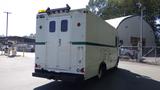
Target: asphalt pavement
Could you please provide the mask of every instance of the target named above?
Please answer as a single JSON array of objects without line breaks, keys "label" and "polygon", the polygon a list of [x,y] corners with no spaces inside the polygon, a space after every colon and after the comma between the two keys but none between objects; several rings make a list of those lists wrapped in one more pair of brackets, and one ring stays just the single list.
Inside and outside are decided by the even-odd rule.
[{"label": "asphalt pavement", "polygon": [[119,65],[119,69],[117,71],[109,70],[105,76],[102,80],[98,80],[95,78],[93,78],[84,82],[83,84],[76,83],[58,82],[57,82],[53,80],[49,80],[41,78],[32,77],[32,73],[34,70],[34,53],[25,53],[25,55],[23,58],[21,52],[18,57],[13,58],[11,57],[9,58],[5,56],[0,56],[0,90],[160,90],[160,66],[150,65],[132,62],[120,61]]}]

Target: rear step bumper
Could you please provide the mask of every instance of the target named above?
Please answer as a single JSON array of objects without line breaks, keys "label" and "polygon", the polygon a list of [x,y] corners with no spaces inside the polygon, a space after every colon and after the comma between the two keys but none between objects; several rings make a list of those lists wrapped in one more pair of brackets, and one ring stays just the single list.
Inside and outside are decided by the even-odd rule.
[{"label": "rear step bumper", "polygon": [[76,81],[80,81],[84,80],[84,75],[78,74],[64,73],[51,72],[46,70],[38,70],[36,69],[34,73],[31,74],[33,75],[31,76],[44,78],[57,80],[68,81],[72,82]]}]

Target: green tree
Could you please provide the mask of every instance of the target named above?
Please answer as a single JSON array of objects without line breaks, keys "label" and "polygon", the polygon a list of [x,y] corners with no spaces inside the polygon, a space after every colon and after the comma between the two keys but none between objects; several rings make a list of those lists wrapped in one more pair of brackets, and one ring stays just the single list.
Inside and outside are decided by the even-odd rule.
[{"label": "green tree", "polygon": [[87,6],[88,9],[92,12],[99,16],[101,16],[103,11],[104,11],[107,6],[108,0],[90,0]]},{"label": "green tree", "polygon": [[140,8],[139,10],[136,4],[139,2],[144,6],[145,6],[146,9],[145,14],[146,12],[146,17],[149,18],[150,18],[156,15],[156,14],[160,14],[156,11],[160,11],[160,0],[90,0],[87,7],[89,8],[91,7],[95,7],[92,9],[96,9],[96,7],[97,7],[104,3],[105,2],[108,4],[104,7],[102,8],[105,10],[101,11],[98,11],[102,13],[101,17],[105,19],[107,19],[117,17],[128,15],[139,15],[140,13]]}]

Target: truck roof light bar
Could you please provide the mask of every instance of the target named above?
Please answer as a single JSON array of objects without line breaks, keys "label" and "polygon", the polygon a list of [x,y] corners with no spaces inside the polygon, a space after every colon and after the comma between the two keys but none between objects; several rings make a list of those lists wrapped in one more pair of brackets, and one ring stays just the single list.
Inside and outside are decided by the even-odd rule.
[{"label": "truck roof light bar", "polygon": [[46,10],[39,10],[38,13],[46,13]]},{"label": "truck roof light bar", "polygon": [[71,9],[69,5],[67,3],[66,6],[67,7],[55,9],[51,9],[48,7],[46,11],[46,12],[48,15],[53,14],[64,12],[68,13],[70,10]]}]

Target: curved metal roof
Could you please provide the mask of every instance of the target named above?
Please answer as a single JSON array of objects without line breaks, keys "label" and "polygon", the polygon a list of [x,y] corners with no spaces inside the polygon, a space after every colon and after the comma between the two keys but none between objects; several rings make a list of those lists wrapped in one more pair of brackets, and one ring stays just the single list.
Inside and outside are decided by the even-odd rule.
[{"label": "curved metal roof", "polygon": [[116,29],[117,29],[121,22],[128,18],[132,17],[132,15],[128,15],[130,16],[126,16],[112,19],[106,20],[105,21],[115,28]]}]

